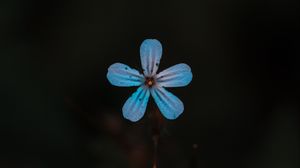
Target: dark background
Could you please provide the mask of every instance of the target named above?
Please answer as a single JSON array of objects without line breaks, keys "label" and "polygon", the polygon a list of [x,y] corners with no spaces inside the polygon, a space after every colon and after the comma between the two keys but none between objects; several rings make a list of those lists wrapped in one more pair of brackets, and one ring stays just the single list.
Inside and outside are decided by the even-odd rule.
[{"label": "dark background", "polygon": [[224,167],[239,168],[299,168],[299,135],[300,35],[299,13],[300,5],[299,0],[246,0],[210,0],[188,1],[171,0],[165,1],[99,1],[66,1],[13,0],[0,2],[0,71],[1,77],[0,136],[0,168],[19,167],[31,168],[58,167],[111,168],[124,167],[135,168],[152,167],[153,149],[151,138],[151,125],[148,120],[150,111],[138,123],[132,123],[122,118],[121,109],[127,98],[137,88],[120,88],[110,85],[106,78],[107,69],[112,63],[122,62],[140,70],[139,47],[143,39],[154,38],[160,40],[163,46],[163,53],[160,70],[181,62],[191,65],[194,77],[192,82],[188,87],[169,89],[185,103],[185,112],[176,121],[167,121],[161,135],[158,168],[220,168]]}]

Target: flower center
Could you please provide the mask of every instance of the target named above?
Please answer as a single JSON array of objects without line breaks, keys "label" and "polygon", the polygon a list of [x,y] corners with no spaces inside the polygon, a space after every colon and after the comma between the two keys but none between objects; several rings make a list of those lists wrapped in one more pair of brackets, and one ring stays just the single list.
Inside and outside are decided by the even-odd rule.
[{"label": "flower center", "polygon": [[145,80],[146,78],[145,83],[145,85],[149,86],[147,87],[152,87],[155,83],[155,81],[153,77],[146,77]]}]

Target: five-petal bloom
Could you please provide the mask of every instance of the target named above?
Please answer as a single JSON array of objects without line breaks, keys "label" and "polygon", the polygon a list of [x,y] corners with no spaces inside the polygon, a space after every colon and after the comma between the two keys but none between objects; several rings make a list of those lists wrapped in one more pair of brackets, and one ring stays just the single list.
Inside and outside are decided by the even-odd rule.
[{"label": "five-petal bloom", "polygon": [[140,55],[143,72],[143,74],[139,73],[136,69],[131,68],[127,65],[120,63],[116,63],[111,65],[108,69],[107,78],[111,84],[117,86],[122,87],[139,86],[136,92],[133,93],[131,97],[128,98],[124,105],[122,109],[124,117],[129,120],[135,122],[141,119],[145,113],[148,101],[151,94],[159,109],[165,118],[170,119],[176,119],[184,110],[184,106],[180,99],[171,93],[166,90],[165,87],[180,87],[188,85],[191,81],[193,76],[190,68],[187,64],[181,63],[173,66],[157,74],[157,72],[162,54],[162,45],[158,40],[154,39],[147,39],[143,41],[140,47]]}]

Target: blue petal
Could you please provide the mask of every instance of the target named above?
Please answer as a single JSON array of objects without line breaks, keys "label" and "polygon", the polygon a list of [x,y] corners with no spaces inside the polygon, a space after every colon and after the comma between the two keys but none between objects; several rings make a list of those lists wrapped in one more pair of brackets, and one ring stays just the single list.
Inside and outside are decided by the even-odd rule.
[{"label": "blue petal", "polygon": [[122,109],[123,113],[123,116],[127,119],[133,122],[135,122],[141,119],[143,116],[146,110],[147,104],[149,99],[150,93],[149,89],[143,85],[138,88],[136,92],[133,93],[131,97],[128,98],[124,105]]},{"label": "blue petal", "polygon": [[156,76],[156,80],[159,85],[165,87],[180,87],[188,85],[191,81],[193,76],[191,70],[191,69],[187,64],[181,63],[176,65],[175,65],[161,72]]},{"label": "blue petal", "polygon": [[141,62],[143,70],[145,76],[152,76],[156,73],[159,66],[160,61],[162,54],[162,47],[161,43],[158,40],[154,39],[147,39],[143,41],[140,47],[140,52]]},{"label": "blue petal", "polygon": [[184,110],[184,106],[180,99],[171,93],[166,90],[163,87],[157,86],[153,87],[152,87],[150,91],[159,109],[164,116],[168,119],[172,120],[177,118]]},{"label": "blue petal", "polygon": [[122,87],[137,86],[141,85],[144,81],[144,78],[142,74],[141,74],[136,70],[124,64],[120,63],[114,63],[116,64],[112,64],[108,69],[107,77],[110,83],[113,85]]}]

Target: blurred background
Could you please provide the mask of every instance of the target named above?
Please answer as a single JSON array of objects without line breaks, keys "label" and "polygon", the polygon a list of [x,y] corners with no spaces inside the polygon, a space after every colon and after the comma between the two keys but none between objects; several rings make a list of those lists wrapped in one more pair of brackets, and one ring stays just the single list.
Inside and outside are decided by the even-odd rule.
[{"label": "blurred background", "polygon": [[151,167],[153,158],[153,148],[149,118],[150,110],[138,123],[132,123],[122,118],[121,109],[124,102],[136,88],[121,88],[110,85],[106,78],[107,68],[115,62],[125,63],[140,70],[139,47],[143,39],[154,38],[160,40],[163,46],[163,55],[159,71],[181,62],[191,65],[194,77],[192,82],[188,87],[169,89],[185,103],[185,112],[176,121],[167,121],[161,132],[158,153],[158,168],[270,168],[299,168],[299,140],[300,32],[299,12],[300,4],[299,0],[214,0],[184,1],[175,0],[129,1],[102,1],[98,0],[72,1],[5,0],[0,2],[0,71],[1,77],[0,136],[0,168],[16,167],[27,168],[72,167],[97,168],[140,168]]}]

